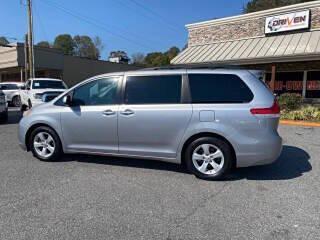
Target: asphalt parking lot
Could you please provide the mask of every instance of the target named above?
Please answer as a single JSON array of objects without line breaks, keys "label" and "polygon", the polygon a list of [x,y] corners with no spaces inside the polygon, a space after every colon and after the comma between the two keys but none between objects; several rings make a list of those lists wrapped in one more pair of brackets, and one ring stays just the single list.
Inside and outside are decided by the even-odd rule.
[{"label": "asphalt parking lot", "polygon": [[36,160],[31,155],[20,150],[17,140],[17,123],[20,117],[17,112],[10,110],[8,124],[0,124],[0,239],[159,239],[173,240],[182,239],[320,239],[320,129],[280,126],[280,133],[284,139],[283,153],[275,164],[268,166],[240,169],[231,174],[227,180],[215,182],[199,180],[186,172],[178,165],[153,161],[74,155],[66,157],[59,162],[50,163]]}]

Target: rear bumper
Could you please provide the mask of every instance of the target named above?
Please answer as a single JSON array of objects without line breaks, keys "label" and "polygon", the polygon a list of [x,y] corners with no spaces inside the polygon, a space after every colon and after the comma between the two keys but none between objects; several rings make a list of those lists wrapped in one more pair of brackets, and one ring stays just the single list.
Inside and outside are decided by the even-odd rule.
[{"label": "rear bumper", "polygon": [[269,136],[256,142],[256,143],[251,146],[251,151],[241,152],[237,154],[237,167],[247,167],[252,166],[265,165],[270,164],[276,161],[280,155],[282,151],[282,139],[278,134],[273,136]]}]

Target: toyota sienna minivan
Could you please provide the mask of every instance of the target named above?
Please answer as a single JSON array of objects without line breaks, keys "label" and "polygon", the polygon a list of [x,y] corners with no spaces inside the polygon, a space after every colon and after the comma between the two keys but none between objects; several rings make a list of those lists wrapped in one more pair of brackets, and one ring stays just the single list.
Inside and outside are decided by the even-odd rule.
[{"label": "toyota sienna minivan", "polygon": [[163,69],[159,68],[100,75],[89,79],[75,86],[50,102],[35,107],[25,113],[19,125],[19,136],[20,144],[24,150],[31,151],[37,159],[49,161],[58,160],[62,154],[79,153],[151,159],[183,164],[196,176],[203,179],[217,179],[223,177],[231,168],[268,164],[277,160],[282,148],[282,139],[277,132],[280,110],[273,94],[253,72],[246,70],[220,68],[212,69]]}]

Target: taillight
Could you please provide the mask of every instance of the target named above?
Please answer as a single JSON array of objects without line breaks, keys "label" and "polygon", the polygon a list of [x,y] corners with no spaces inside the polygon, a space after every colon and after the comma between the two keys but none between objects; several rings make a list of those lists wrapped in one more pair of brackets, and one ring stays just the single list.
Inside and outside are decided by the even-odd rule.
[{"label": "taillight", "polygon": [[250,109],[250,112],[255,115],[259,115],[280,114],[280,108],[277,102],[277,100],[274,100],[274,102],[272,106],[268,108],[256,108]]}]

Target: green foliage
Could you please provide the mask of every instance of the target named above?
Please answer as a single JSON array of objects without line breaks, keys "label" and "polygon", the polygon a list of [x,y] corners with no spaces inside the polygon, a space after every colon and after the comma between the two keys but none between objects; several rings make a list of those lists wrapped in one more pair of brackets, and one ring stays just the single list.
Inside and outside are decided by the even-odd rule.
[{"label": "green foliage", "polygon": [[9,41],[4,37],[0,37],[0,45],[5,45],[9,44]]},{"label": "green foliage", "polygon": [[164,66],[169,65],[171,60],[178,55],[180,51],[179,48],[175,47],[171,47],[169,50],[163,53],[161,52],[153,52],[146,55],[145,60],[145,64],[149,66],[156,66],[154,67],[160,66]]},{"label": "green foliage", "polygon": [[55,48],[62,50],[65,55],[74,55],[74,53],[75,45],[71,35],[67,34],[63,34],[59,35],[55,38],[53,46]]},{"label": "green foliage", "polygon": [[302,100],[302,96],[299,94],[289,93],[285,93],[281,95],[280,95],[278,99],[279,104],[281,108],[281,109],[286,110],[293,110],[297,109],[301,106]]},{"label": "green foliage", "polygon": [[250,0],[244,8],[244,12],[247,13],[259,11],[269,9],[275,8],[283,6],[289,5],[306,2],[315,1],[313,0]]},{"label": "green foliage", "polygon": [[56,37],[53,46],[54,48],[61,49],[65,55],[69,55],[89,58],[92,59],[98,59],[100,58],[100,54],[103,49],[103,45],[101,39],[98,37],[94,37],[96,38],[92,39],[88,36],[83,36],[77,35],[72,38],[72,36],[68,34],[61,34]]},{"label": "green foliage", "polygon": [[73,38],[74,46],[74,54],[75,56],[84,57],[92,59],[99,59],[100,57],[100,52],[99,50],[95,45],[92,39],[88,36],[83,36],[77,35]]},{"label": "green foliage", "polygon": [[41,41],[37,43],[37,46],[41,47],[45,47],[50,48],[51,46],[49,42],[47,41]]},{"label": "green foliage", "polygon": [[313,121],[320,121],[320,108],[312,106],[306,106],[308,107],[303,107],[297,110],[291,111],[282,111],[281,115],[281,119],[294,120]]}]

